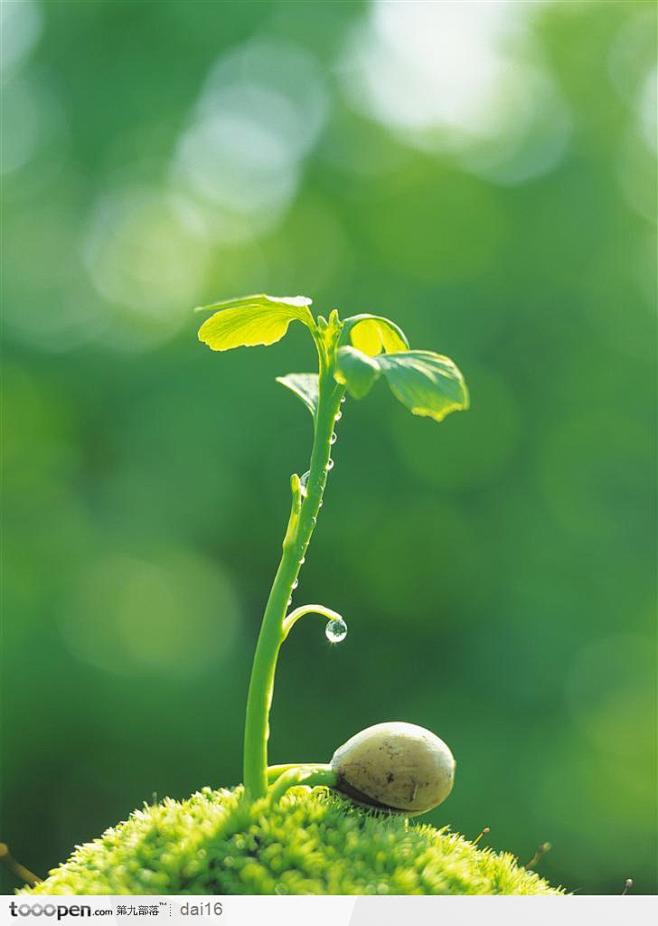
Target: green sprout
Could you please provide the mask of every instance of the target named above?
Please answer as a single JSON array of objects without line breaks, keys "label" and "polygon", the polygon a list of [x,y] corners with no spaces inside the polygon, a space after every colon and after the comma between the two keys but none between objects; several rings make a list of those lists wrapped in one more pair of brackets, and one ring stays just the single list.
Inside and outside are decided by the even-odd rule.
[{"label": "green sprout", "polygon": [[[254,657],[246,709],[243,766],[245,791],[248,799],[257,800],[267,794],[269,717],[279,650],[295,623],[309,612],[327,619],[327,637],[337,642],[346,635],[346,624],[339,614],[321,605],[305,605],[288,613],[323,500],[327,477],[333,466],[331,452],[346,393],[356,399],[363,398],[382,375],[396,398],[414,414],[440,421],[453,411],[468,408],[468,392],[461,372],[450,358],[425,350],[411,350],[404,332],[390,319],[364,313],[341,320],[337,310],[332,310],[327,319],[311,314],[311,300],[305,297],[274,297],[262,294],[221,302],[197,310],[214,312],[200,327],[198,338],[215,351],[259,345],[270,345],[282,339],[293,321],[301,322],[309,331],[318,355],[317,373],[293,373],[276,379],[301,399],[313,418],[313,443],[308,471],[301,477],[296,473],[291,476],[292,507],[284,539],[281,559],[269,594]],[[327,765],[289,767],[268,775],[277,794],[296,783],[337,785],[336,771]]]},{"label": "green sprout", "polygon": [[317,350],[318,372],[286,375],[278,380],[300,398],[312,415],[314,437],[308,473],[291,477],[292,503],[281,559],[265,610],[253,664],[247,704],[244,744],[244,784],[231,789],[205,787],[182,802],[169,798],[145,805],[95,839],[76,848],[67,861],[50,871],[47,879],[21,890],[25,894],[562,894],[512,856],[477,845],[487,828],[472,843],[450,830],[411,824],[407,818],[439,804],[451,790],[455,763],[447,746],[431,732],[407,723],[380,723],[358,733],[336,750],[330,763],[267,766],[268,721],[279,649],[296,623],[309,613],[323,618],[329,639],[340,642],[348,632],[342,616],[321,604],[309,604],[288,610],[319,512],[331,463],[331,451],[345,394],[361,399],[382,375],[395,396],[414,413],[441,421],[449,412],[468,407],[468,396],[462,375],[450,359],[428,351],[410,350],[405,335],[393,322],[377,316],[361,315],[341,320],[335,310],[326,319],[312,316],[306,297],[282,298],[259,295],[209,306],[214,313],[201,327],[198,337],[216,351],[277,342],[295,320],[307,326]]}]

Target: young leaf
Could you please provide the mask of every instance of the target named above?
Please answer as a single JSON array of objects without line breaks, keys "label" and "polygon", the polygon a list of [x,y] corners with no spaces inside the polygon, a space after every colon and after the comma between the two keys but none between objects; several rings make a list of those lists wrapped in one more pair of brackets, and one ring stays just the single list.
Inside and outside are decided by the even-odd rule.
[{"label": "young leaf", "polygon": [[407,350],[410,346],[402,330],[394,323],[387,318],[366,314],[361,314],[347,319],[345,323],[352,345],[362,352],[372,357],[379,355],[383,351],[389,353]]},{"label": "young leaf", "polygon": [[316,414],[319,396],[319,387],[318,374],[314,373],[294,373],[279,377],[276,377],[276,381],[289,389],[301,399],[309,410],[314,418]]},{"label": "young leaf", "polygon": [[450,358],[429,351],[415,350],[392,354],[383,354],[376,358],[376,363],[384,374],[393,393],[399,401],[410,409],[413,414],[430,417],[437,421],[441,421],[452,411],[467,409],[469,405],[468,391],[460,371]]},{"label": "young leaf", "polygon": [[346,386],[351,396],[358,399],[366,395],[380,374],[380,370],[376,359],[370,357],[354,347],[346,346],[339,348],[337,355],[336,370],[334,374],[336,380]]},{"label": "young leaf", "polygon": [[199,308],[202,310],[212,310],[216,313],[203,323],[198,333],[199,340],[208,345],[212,350],[222,351],[244,346],[269,345],[281,339],[286,333],[291,321],[299,320],[313,330],[315,323],[308,306],[312,303],[310,299],[301,296],[291,297],[276,297],[260,294],[227,301]]}]

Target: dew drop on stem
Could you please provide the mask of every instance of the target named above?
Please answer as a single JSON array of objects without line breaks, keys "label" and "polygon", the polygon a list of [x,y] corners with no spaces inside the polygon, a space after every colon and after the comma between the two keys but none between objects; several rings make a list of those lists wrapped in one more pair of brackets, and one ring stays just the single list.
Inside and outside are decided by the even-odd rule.
[{"label": "dew drop on stem", "polygon": [[339,421],[342,417],[342,412],[339,410],[336,415],[335,417],[335,421]]},{"label": "dew drop on stem", "polygon": [[332,445],[336,443],[337,437],[336,433],[334,432],[333,432],[330,438],[330,444]]},{"label": "dew drop on stem", "polygon": [[327,472],[333,469],[334,465],[334,461],[330,458],[326,464],[326,468]]},{"label": "dew drop on stem", "polygon": [[347,634],[347,626],[344,620],[340,619],[333,619],[327,623],[325,630],[325,634],[328,641],[332,643],[339,643],[343,641]]},{"label": "dew drop on stem", "polygon": [[292,585],[292,589],[293,591],[297,588],[299,584],[299,580],[297,579],[295,579]]}]

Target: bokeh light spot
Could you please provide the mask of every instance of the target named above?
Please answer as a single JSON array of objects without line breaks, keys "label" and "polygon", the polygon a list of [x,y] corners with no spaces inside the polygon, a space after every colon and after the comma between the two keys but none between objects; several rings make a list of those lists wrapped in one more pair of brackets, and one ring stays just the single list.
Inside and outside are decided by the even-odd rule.
[{"label": "bokeh light spot", "polygon": [[569,126],[565,105],[538,54],[528,55],[530,24],[538,5],[504,0],[464,3],[454,0],[438,3],[413,2],[398,3],[380,0],[373,5],[368,19],[354,31],[342,67],[347,95],[356,109],[390,126],[406,143],[429,151],[452,151],[466,169],[502,183],[519,183],[552,169],[565,152]]},{"label": "bokeh light spot", "polygon": [[325,119],[326,95],[318,66],[309,54],[297,46],[272,39],[256,39],[221,58],[209,74],[189,125],[180,140],[172,172],[173,180],[199,199],[208,217],[210,231],[218,241],[247,240],[275,226],[297,190],[301,163],[316,141]]},{"label": "bokeh light spot", "polygon": [[130,310],[122,318],[130,330],[135,329],[137,342],[144,338],[157,340],[171,335],[189,315],[189,306],[193,304],[203,282],[208,258],[208,246],[196,214],[181,200],[169,193],[145,187],[128,185],[104,194],[95,208],[84,243],[84,257],[91,279],[104,299]]},{"label": "bokeh light spot", "polygon": [[168,549],[144,558],[112,553],[91,563],[82,570],[71,605],[62,612],[61,631],[69,647],[78,657],[102,670],[119,674],[136,675],[148,671],[175,676],[195,675],[225,662],[231,656],[240,620],[239,605],[231,582],[220,567],[190,553],[175,549]]},{"label": "bokeh light spot", "polygon": [[40,12],[34,0],[20,0],[20,2],[6,2],[0,3],[0,70],[3,74],[8,73],[22,63],[38,40],[42,27],[42,21]]}]

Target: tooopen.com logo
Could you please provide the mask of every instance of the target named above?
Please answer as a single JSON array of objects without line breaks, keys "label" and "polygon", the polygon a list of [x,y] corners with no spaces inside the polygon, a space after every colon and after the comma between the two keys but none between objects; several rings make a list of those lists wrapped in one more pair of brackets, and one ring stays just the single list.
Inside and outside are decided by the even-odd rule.
[{"label": "tooopen.com logo", "polygon": [[[37,904],[17,903],[12,900],[9,904],[10,913],[12,917],[23,917],[36,916],[55,917],[58,921],[68,916],[79,917],[92,916],[92,911],[89,905],[72,904],[68,905],[60,904]],[[93,915],[104,915],[113,913],[111,909],[97,909],[93,911]]]}]

